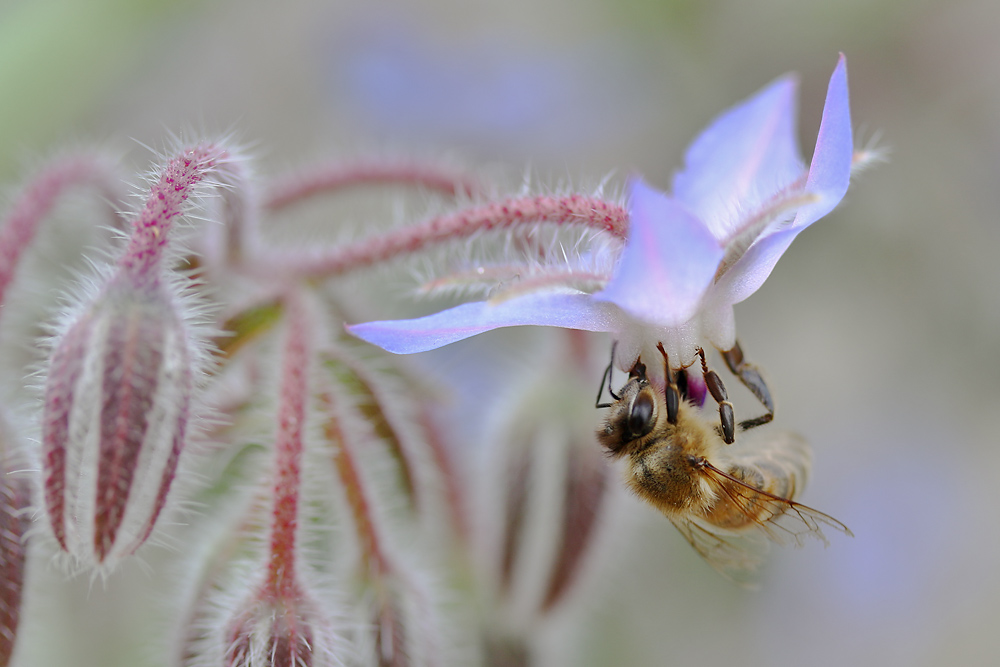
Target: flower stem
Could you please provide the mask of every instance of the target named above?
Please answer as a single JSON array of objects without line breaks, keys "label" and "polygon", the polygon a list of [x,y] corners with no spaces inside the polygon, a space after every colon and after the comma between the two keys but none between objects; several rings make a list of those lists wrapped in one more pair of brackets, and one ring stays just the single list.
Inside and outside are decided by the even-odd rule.
[{"label": "flower stem", "polygon": [[279,181],[271,187],[263,207],[275,211],[296,204],[309,197],[357,186],[376,185],[408,185],[424,187],[452,197],[461,195],[472,197],[482,194],[482,188],[478,182],[449,170],[431,165],[411,162],[393,162],[361,161],[363,162],[320,165]]},{"label": "flower stem", "polygon": [[295,594],[296,579],[295,574],[296,538],[299,500],[301,484],[301,463],[303,451],[303,430],[308,392],[308,370],[311,354],[307,318],[302,296],[292,293],[286,301],[287,325],[280,391],[273,494],[272,527],[266,592],[275,599],[291,599]]},{"label": "flower stem", "polygon": [[367,572],[377,578],[384,577],[393,570],[382,547],[370,491],[365,484],[351,443],[341,425],[337,400],[332,391],[326,390],[321,394],[320,399],[327,417],[323,425],[324,438],[334,446],[334,470],[340,478],[362,547],[362,555]]},{"label": "flower stem", "polygon": [[348,373],[351,384],[355,386],[359,393],[358,409],[371,426],[375,435],[385,443],[392,458],[398,463],[401,475],[402,489],[409,503],[419,512],[422,500],[419,486],[417,466],[418,450],[420,445],[407,430],[403,416],[393,409],[394,400],[387,390],[381,386],[377,375],[367,370],[363,364],[356,362],[349,354],[333,351],[327,363],[338,366]]},{"label": "flower stem", "polygon": [[468,543],[471,538],[471,531],[467,514],[467,503],[464,489],[462,487],[460,477],[451,453],[443,439],[440,430],[434,421],[429,404],[425,403],[421,406],[419,421],[433,460],[442,480],[447,506],[450,510],[452,523],[456,532],[463,543]]},{"label": "flower stem", "polygon": [[484,231],[511,229],[524,225],[543,223],[562,225],[579,225],[602,231],[624,240],[628,217],[627,209],[600,199],[575,195],[563,197],[541,196],[510,199],[469,208],[433,218],[425,222],[354,243],[341,246],[311,257],[297,253],[292,256],[259,259],[255,264],[272,274],[277,264],[287,274],[302,277],[316,278],[340,275],[431,248],[436,245],[465,238]]},{"label": "flower stem", "polygon": [[182,208],[192,191],[219,162],[227,157],[226,151],[211,144],[204,144],[187,149],[169,161],[151,188],[145,205],[133,222],[132,236],[125,252],[119,261],[119,267],[132,276],[150,284],[157,282],[160,263],[167,244],[167,238],[175,217],[182,213]]},{"label": "flower stem", "polygon": [[0,235],[0,303],[3,303],[5,294],[24,252],[34,239],[41,221],[48,215],[63,192],[76,185],[94,185],[113,208],[120,199],[120,194],[115,186],[112,166],[94,156],[80,155],[59,160],[47,166],[25,188],[8,213]]},{"label": "flower stem", "polygon": [[26,478],[11,475],[6,461],[0,454],[0,473],[4,474],[0,482],[0,666],[6,667],[14,650],[20,618],[25,579],[26,559],[26,536],[30,521],[27,508],[30,501],[30,488]]}]

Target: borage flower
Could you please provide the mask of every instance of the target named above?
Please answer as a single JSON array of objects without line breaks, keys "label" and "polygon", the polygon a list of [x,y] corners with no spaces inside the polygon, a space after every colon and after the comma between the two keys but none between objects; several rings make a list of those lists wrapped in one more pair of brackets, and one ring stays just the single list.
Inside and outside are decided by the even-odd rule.
[{"label": "borage flower", "polygon": [[674,368],[691,365],[698,350],[708,343],[725,352],[736,346],[733,306],[757,291],[797,234],[832,210],[847,192],[854,157],[845,59],[842,55],[830,81],[813,159],[807,169],[800,157],[795,134],[797,79],[784,76],[744,102],[721,115],[695,140],[685,155],[685,168],[674,176],[672,195],[662,194],[635,177],[628,184],[629,227],[625,244],[612,268],[594,282],[597,291],[586,293],[576,285],[547,282],[545,289],[515,296],[503,295],[488,301],[468,303],[418,319],[363,323],[347,327],[352,334],[394,353],[413,353],[433,349],[497,328],[521,325],[552,326],[613,333],[618,341],[616,364],[627,370],[640,355],[657,358],[656,345],[662,343]]}]

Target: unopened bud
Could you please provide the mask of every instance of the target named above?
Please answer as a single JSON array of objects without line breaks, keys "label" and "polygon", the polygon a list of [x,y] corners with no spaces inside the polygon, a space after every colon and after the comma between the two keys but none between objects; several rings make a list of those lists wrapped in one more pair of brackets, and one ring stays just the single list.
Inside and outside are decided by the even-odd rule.
[{"label": "unopened bud", "polygon": [[96,294],[69,322],[54,342],[45,391],[42,442],[45,506],[55,538],[79,565],[109,568],[143,544],[152,531],[174,479],[187,428],[194,382],[200,361],[196,339],[189,335],[177,278],[171,277],[163,259],[169,246],[169,233],[197,188],[228,159],[228,152],[212,143],[186,149],[165,164],[153,180],[145,205],[133,219],[130,241]]},{"label": "unopened bud", "polygon": [[227,667],[315,667],[341,664],[333,657],[330,626],[314,603],[298,590],[293,597],[279,600],[266,595],[261,595],[249,601],[225,630],[228,644],[223,663]]},{"label": "unopened bud", "polygon": [[119,559],[134,552],[148,537],[165,503],[177,466],[187,429],[195,369],[189,338],[175,299],[159,284],[138,288],[121,279],[113,279],[55,343],[45,390],[42,442],[45,505],[52,530],[60,546],[80,564],[91,566],[112,566]]}]

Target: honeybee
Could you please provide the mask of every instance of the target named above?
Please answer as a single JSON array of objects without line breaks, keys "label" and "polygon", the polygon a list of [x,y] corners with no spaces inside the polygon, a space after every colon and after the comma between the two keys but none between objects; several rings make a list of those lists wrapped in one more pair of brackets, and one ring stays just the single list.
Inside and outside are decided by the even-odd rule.
[{"label": "honeybee", "polygon": [[822,529],[825,525],[853,537],[851,531],[836,519],[793,500],[806,483],[811,462],[810,448],[802,437],[790,432],[779,432],[764,439],[742,438],[740,445],[727,445],[718,427],[714,426],[674,383],[665,351],[660,347],[665,366],[665,385],[661,391],[647,380],[644,365],[638,360],[627,382],[615,398],[603,427],[596,436],[613,458],[627,458],[626,483],[634,493],[661,511],[710,565],[729,579],[745,583],[762,562],[769,543],[802,545],[807,535],[828,543]]}]

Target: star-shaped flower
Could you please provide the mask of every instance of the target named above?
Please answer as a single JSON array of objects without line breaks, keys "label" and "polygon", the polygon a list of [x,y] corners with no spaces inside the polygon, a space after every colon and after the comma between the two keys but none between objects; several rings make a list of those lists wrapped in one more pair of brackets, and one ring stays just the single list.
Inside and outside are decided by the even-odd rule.
[{"label": "star-shaped flower", "polygon": [[830,83],[812,161],[807,167],[800,157],[795,134],[797,81],[792,75],[780,78],[744,102],[722,114],[688,147],[684,169],[675,175],[670,196],[655,190],[636,177],[628,183],[629,230],[617,261],[592,294],[548,281],[543,289],[513,297],[468,303],[418,319],[363,323],[347,327],[352,334],[395,353],[413,353],[433,349],[496,328],[521,325],[554,326],[613,333],[618,341],[617,364],[627,369],[639,354],[655,359],[657,343],[662,343],[674,367],[690,365],[698,349],[709,343],[722,351],[734,348],[736,340],[733,306],[757,291],[797,234],[830,211],[841,201],[848,187],[854,156],[845,58],[841,56]]}]

